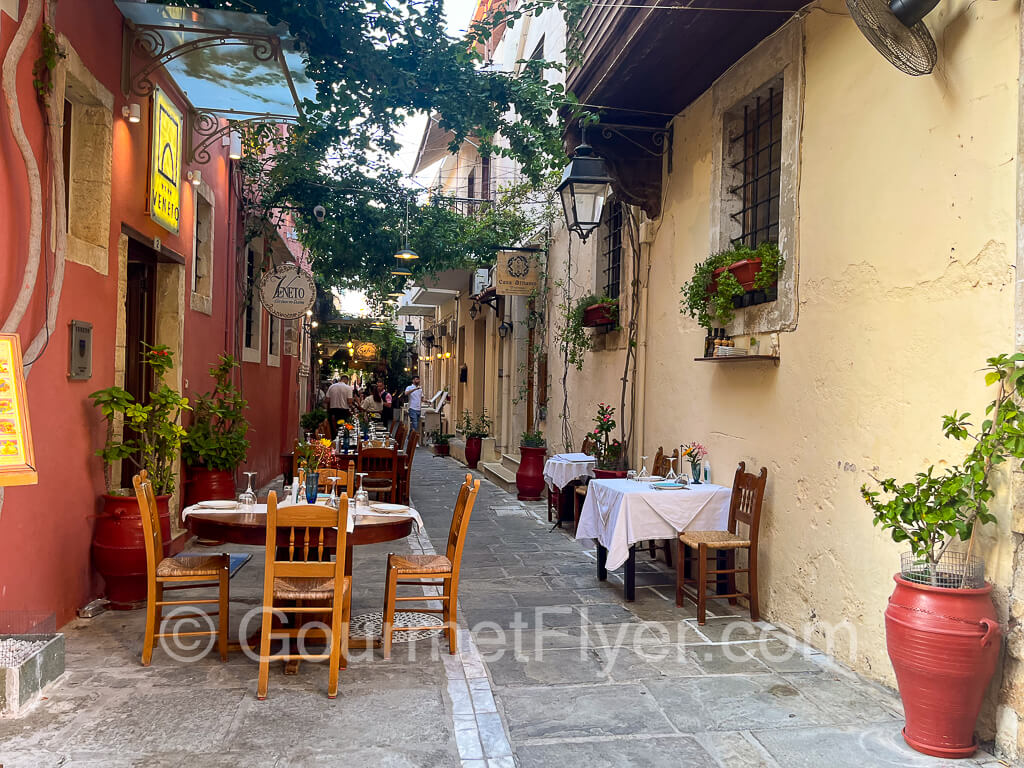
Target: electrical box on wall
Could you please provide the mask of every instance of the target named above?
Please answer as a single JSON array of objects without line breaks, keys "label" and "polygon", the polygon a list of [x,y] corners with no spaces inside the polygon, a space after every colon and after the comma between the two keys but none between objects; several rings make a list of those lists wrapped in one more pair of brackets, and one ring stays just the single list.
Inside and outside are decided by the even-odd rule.
[{"label": "electrical box on wall", "polygon": [[73,380],[86,380],[92,377],[92,324],[82,321],[72,320],[69,324],[69,358],[68,379]]}]

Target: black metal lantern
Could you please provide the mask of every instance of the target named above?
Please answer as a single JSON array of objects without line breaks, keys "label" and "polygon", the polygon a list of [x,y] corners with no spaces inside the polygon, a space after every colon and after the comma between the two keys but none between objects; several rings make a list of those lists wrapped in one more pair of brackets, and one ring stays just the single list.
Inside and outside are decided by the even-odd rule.
[{"label": "black metal lantern", "polygon": [[513,329],[513,324],[507,321],[503,321],[499,326],[497,330],[499,335],[501,339],[505,339]]},{"label": "black metal lantern", "polygon": [[411,345],[415,343],[416,333],[416,328],[408,321],[403,331],[404,341],[405,339],[406,344]]},{"label": "black metal lantern", "polygon": [[591,233],[600,223],[604,204],[609,195],[612,181],[603,158],[594,154],[593,149],[587,143],[584,129],[582,142],[576,149],[568,165],[563,173],[562,179],[557,189],[562,201],[565,218],[569,230],[576,233],[585,242]]}]

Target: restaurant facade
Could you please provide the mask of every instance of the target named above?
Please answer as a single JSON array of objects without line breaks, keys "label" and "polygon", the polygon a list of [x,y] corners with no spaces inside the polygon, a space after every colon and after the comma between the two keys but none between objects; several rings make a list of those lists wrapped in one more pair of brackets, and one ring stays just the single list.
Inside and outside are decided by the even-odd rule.
[{"label": "restaurant facade", "polygon": [[[4,253],[0,298],[5,332],[19,332],[25,353],[28,403],[39,483],[5,489],[0,512],[0,631],[25,632],[62,625],[105,588],[91,561],[91,540],[105,490],[103,465],[95,452],[103,446],[106,427],[89,394],[116,384],[142,401],[152,383],[142,362],[143,344],[167,346],[175,363],[164,382],[191,399],[214,388],[209,370],[225,352],[241,362],[234,379],[247,399],[250,449],[243,467],[264,483],[279,472],[280,456],[294,441],[308,360],[300,360],[302,323],[271,317],[251,294],[262,270],[302,255],[286,229],[247,241],[237,143],[222,118],[210,124],[197,120],[199,90],[190,98],[166,66],[171,58],[138,54],[146,17],[164,7],[107,0],[6,0],[0,6],[0,56],[4,57],[3,118],[0,122],[0,249]],[[178,468],[171,508],[174,521],[188,475]],[[115,487],[131,483],[114,467]],[[201,26],[201,17],[171,19]]]}]

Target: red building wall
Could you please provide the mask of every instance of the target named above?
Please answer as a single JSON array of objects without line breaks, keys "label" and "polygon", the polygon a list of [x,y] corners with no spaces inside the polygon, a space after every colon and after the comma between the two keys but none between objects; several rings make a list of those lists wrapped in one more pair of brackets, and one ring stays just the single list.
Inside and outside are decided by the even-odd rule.
[{"label": "red building wall", "polygon": [[[132,97],[142,108],[143,122],[130,125],[120,114],[127,101],[121,93],[122,18],[111,0],[62,0],[57,5],[55,31],[65,35],[87,69],[114,95],[111,209],[107,275],[68,261],[54,334],[28,376],[28,400],[39,475],[38,485],[6,489],[0,513],[0,632],[7,626],[18,632],[19,618],[53,613],[58,627],[73,616],[75,609],[102,592],[102,581],[91,568],[90,541],[103,490],[102,464],[94,453],[103,443],[104,425],[88,394],[115,383],[115,345],[118,309],[118,243],[124,223],[149,238],[160,237],[164,246],[185,257],[184,342],[181,365],[185,395],[193,396],[213,386],[207,371],[222,352],[235,352],[237,203],[230,181],[231,163],[218,145],[208,165],[184,165],[182,169],[200,168],[215,197],[213,311],[211,316],[189,309],[193,248],[193,192],[190,184],[183,184],[180,234],[174,235],[151,220],[146,210],[149,152],[149,99]],[[296,399],[295,359],[282,355],[280,368],[266,368],[266,338],[263,334],[263,364],[246,364],[243,377],[252,423],[250,465],[265,483],[278,471],[280,454],[296,432],[297,413],[283,410]],[[5,320],[19,292],[29,249],[29,187],[4,100],[0,100],[0,322]],[[17,69],[18,96],[23,123],[42,173],[44,189],[44,239],[50,231],[49,173],[43,116],[32,82],[32,66],[41,51],[37,32]],[[73,319],[93,324],[93,374],[88,381],[68,381],[68,324]],[[29,310],[19,328],[25,348],[44,322],[46,280],[41,268]],[[0,59],[6,54],[19,25],[0,12]],[[157,76],[156,81],[182,109],[187,105],[171,82]],[[52,257],[49,253],[47,274],[52,279]],[[22,0],[21,20],[28,4]]]}]

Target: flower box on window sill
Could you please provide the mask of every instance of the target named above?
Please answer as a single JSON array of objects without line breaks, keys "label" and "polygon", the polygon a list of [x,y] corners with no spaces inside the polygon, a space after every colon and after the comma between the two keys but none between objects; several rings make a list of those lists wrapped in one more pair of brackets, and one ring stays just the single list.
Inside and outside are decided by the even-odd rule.
[{"label": "flower box on window sill", "polygon": [[599,327],[611,325],[616,325],[618,321],[618,307],[617,303],[607,302],[592,305],[586,308],[583,313],[583,318],[582,325],[585,327]]},{"label": "flower box on window sill", "polygon": [[754,281],[756,276],[762,265],[762,259],[756,258],[754,259],[745,259],[715,270],[713,274],[715,278],[710,284],[708,292],[711,294],[717,292],[717,277],[727,270],[733,274],[743,289],[749,292],[754,289]]}]

